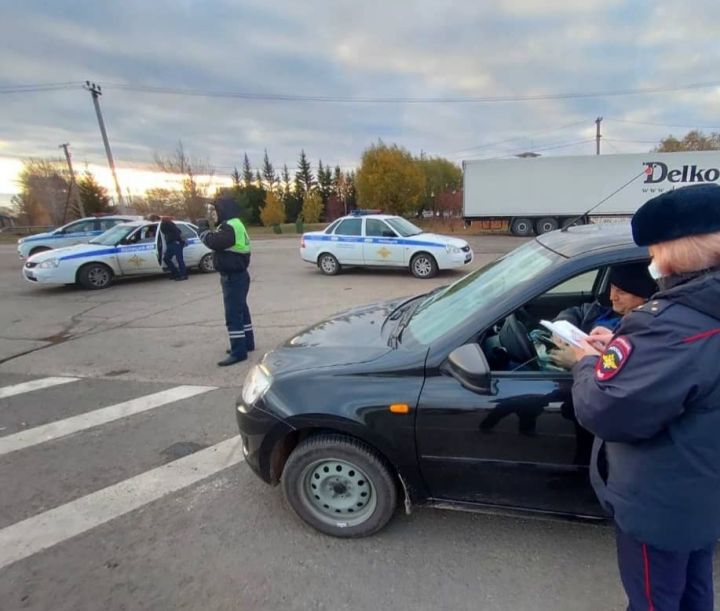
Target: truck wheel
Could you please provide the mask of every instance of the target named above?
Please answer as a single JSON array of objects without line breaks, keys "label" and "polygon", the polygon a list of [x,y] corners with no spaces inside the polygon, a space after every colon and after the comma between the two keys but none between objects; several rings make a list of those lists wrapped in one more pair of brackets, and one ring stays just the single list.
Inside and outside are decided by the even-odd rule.
[{"label": "truck wheel", "polygon": [[281,480],[286,500],[297,515],[308,524],[323,533],[338,537],[359,537],[368,536],[380,530],[391,518],[397,506],[397,490],[393,475],[382,459],[373,449],[361,442],[342,435],[332,434],[311,437],[297,446],[290,455],[284,468]]},{"label": "truck wheel", "polygon": [[538,220],[535,225],[536,234],[540,235],[559,229],[559,223],[557,218],[551,217],[545,217]]},{"label": "truck wheel", "polygon": [[318,258],[317,265],[322,273],[328,275],[337,275],[340,271],[341,267],[339,262],[336,257],[329,253],[323,253]]},{"label": "truck wheel", "polygon": [[111,284],[113,277],[113,271],[107,266],[100,263],[89,263],[80,268],[77,274],[77,282],[84,288],[90,290],[97,290],[106,288]]},{"label": "truck wheel", "polygon": [[533,234],[533,225],[532,221],[528,218],[517,218],[512,221],[511,226],[511,232],[513,235],[526,237]]},{"label": "truck wheel", "polygon": [[414,255],[410,263],[410,271],[416,278],[427,279],[434,277],[438,272],[438,266],[433,256],[427,253],[419,253]]}]

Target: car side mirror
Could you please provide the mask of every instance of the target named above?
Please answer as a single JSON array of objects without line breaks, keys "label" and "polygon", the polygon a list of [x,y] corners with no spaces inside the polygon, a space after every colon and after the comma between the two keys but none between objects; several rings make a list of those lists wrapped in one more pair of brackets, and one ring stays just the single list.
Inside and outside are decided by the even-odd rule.
[{"label": "car side mirror", "polygon": [[480,346],[474,342],[459,347],[452,351],[441,368],[443,372],[447,373],[459,381],[464,387],[473,392],[484,394],[489,394],[491,390],[490,369],[488,362]]}]

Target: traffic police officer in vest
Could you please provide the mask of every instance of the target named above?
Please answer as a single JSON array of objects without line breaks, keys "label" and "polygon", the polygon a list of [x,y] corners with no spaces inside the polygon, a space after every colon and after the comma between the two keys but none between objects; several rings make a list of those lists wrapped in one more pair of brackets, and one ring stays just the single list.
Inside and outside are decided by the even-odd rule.
[{"label": "traffic police officer in vest", "polygon": [[249,352],[255,349],[254,336],[249,308],[247,304],[247,297],[250,285],[250,276],[248,270],[251,253],[250,240],[246,229],[239,217],[240,211],[237,202],[230,196],[220,196],[214,203],[218,226],[215,231],[201,230],[200,239],[209,248],[215,251],[213,256],[215,269],[219,272],[223,295],[226,324],[229,336],[230,346],[227,357],[219,362],[218,366],[227,366],[246,360]]},{"label": "traffic police officer in vest", "polygon": [[633,239],[639,246],[648,246],[653,259],[650,268],[661,289],[646,303],[624,317],[615,333],[605,332],[578,349],[572,394],[579,423],[597,435],[590,472],[600,503],[613,515],[616,526],[619,572],[632,611],[711,611],[713,607],[713,550],[720,533],[720,288],[720,185],[706,184],[670,190],[646,202],[632,218]]}]

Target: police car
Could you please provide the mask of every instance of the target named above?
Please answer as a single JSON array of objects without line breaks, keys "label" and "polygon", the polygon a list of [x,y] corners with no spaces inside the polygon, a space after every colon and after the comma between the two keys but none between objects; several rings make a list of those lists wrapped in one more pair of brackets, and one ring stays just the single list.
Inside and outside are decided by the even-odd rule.
[{"label": "police car", "polygon": [[[116,277],[122,276],[161,273],[162,243],[158,230],[159,223],[136,221],[116,225],[88,243],[39,253],[30,257],[23,267],[22,274],[28,282],[41,285],[56,284],[77,284],[87,289],[102,289],[108,287]],[[203,272],[214,272],[212,253],[199,239],[196,227],[188,223],[175,221],[186,243],[183,253],[187,268],[196,267]]]},{"label": "police car", "polygon": [[634,246],[628,224],[619,227],[591,225],[547,233],[448,285],[414,297],[358,306],[305,329],[268,354],[247,373],[236,414],[247,463],[264,482],[281,485],[289,505],[302,520],[324,533],[341,537],[368,536],[383,527],[402,505],[408,512],[413,505],[601,520],[605,515],[590,485],[588,468],[593,437],[576,423],[571,403],[572,373],[554,365],[546,353],[547,336],[538,335],[541,320],[552,320],[562,309],[596,301],[608,304],[610,272],[615,265],[649,261],[647,249]]},{"label": "police car", "polygon": [[396,267],[408,267],[414,276],[425,279],[435,276],[439,270],[458,268],[470,263],[473,258],[473,251],[465,240],[425,232],[403,217],[380,214],[359,214],[339,218],[322,231],[304,233],[301,240],[300,253],[303,260],[317,265],[321,272],[328,275],[334,275],[340,272],[343,266]]},{"label": "police car", "polygon": [[41,252],[88,242],[93,238],[100,235],[117,224],[141,219],[141,217],[130,215],[102,215],[104,216],[89,217],[71,222],[50,232],[46,232],[19,239],[17,245],[18,255],[23,259]]}]

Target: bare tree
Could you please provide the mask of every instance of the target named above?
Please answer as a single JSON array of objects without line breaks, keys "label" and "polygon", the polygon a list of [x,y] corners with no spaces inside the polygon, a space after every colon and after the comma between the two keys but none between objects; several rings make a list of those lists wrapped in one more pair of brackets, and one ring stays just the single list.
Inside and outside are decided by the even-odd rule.
[{"label": "bare tree", "polygon": [[68,199],[69,176],[64,160],[55,158],[37,159],[30,158],[24,161],[18,180],[20,188],[20,193],[14,197],[12,201],[21,223],[29,225],[62,225],[66,219]]},{"label": "bare tree", "polygon": [[189,156],[180,139],[173,154],[168,157],[162,157],[156,153],[155,158],[156,164],[161,171],[181,176],[182,186],[183,213],[186,217],[193,220],[205,216],[205,207],[208,200],[207,194],[211,185],[211,180],[214,175],[214,170],[207,160],[198,160]]}]

